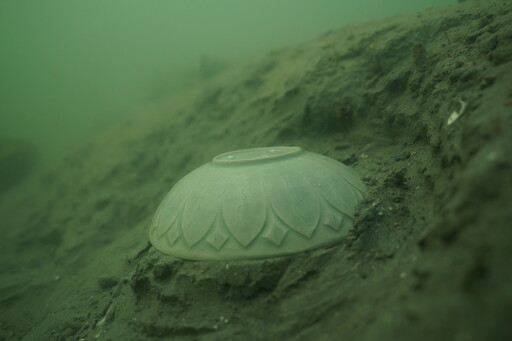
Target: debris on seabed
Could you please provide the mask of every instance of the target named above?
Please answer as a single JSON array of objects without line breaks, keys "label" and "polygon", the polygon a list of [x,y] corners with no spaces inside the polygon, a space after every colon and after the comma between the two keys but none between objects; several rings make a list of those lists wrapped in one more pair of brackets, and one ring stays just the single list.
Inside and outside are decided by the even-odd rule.
[{"label": "debris on seabed", "polygon": [[447,121],[447,125],[450,125],[456,121],[465,111],[467,107],[468,103],[464,101],[461,99],[459,99],[460,107],[459,111],[455,111],[455,110],[451,113]]},{"label": "debris on seabed", "polygon": [[108,308],[106,312],[104,317],[99,321],[97,323],[95,328],[99,328],[99,330],[95,337],[97,340],[104,332],[103,327],[105,326],[114,318],[116,307],[114,303],[111,303]]},{"label": "debris on seabed", "polygon": [[102,327],[112,320],[115,314],[115,305],[112,303],[111,303],[106,312],[104,317],[99,321],[97,322],[96,327]]}]

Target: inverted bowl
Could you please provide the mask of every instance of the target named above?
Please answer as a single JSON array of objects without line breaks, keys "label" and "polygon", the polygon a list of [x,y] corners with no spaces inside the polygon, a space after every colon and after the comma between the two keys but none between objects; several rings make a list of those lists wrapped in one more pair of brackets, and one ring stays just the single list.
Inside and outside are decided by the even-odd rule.
[{"label": "inverted bowl", "polygon": [[301,252],[337,242],[343,238],[352,226],[355,207],[362,200],[366,187],[356,172],[342,163],[322,155],[305,151],[298,147],[266,147],[234,151],[218,155],[210,162],[194,170],[178,181],[165,197],[156,212],[150,228],[149,237],[152,244],[158,251],[180,258],[198,260],[235,260],[268,258]]}]

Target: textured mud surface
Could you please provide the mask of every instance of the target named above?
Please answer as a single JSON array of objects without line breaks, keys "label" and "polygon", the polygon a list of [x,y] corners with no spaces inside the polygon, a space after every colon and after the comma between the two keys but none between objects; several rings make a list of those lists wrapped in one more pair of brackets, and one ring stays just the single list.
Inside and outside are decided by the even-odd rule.
[{"label": "textured mud surface", "polygon": [[[0,340],[435,340],[506,340],[512,335],[509,319],[512,309],[512,228],[512,157],[512,7],[508,1],[476,1],[376,23],[329,32],[314,42],[276,52],[231,70],[187,92],[148,106],[140,114],[98,137],[54,172],[36,180],[23,190],[4,192],[1,197]],[[189,262],[161,255],[147,243],[147,231],[152,215],[164,195],[179,178],[219,153],[235,149],[271,145],[297,145],[347,163],[359,171],[370,190],[358,211],[355,227],[348,238],[339,245],[285,258],[248,262]]]}]

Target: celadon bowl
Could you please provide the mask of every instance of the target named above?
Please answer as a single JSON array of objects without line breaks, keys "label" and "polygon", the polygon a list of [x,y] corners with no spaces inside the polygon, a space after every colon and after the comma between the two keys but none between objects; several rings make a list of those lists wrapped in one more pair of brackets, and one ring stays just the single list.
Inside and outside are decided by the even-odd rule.
[{"label": "celadon bowl", "polygon": [[219,154],[210,162],[194,170],[178,181],[165,197],[155,213],[150,229],[149,236],[152,245],[161,252],[175,257],[194,260],[239,260],[267,258],[297,253],[331,244],[340,241],[352,227],[355,207],[362,199],[366,187],[356,172],[342,163],[322,155],[305,151],[298,147],[284,147],[280,146],[248,149]]}]

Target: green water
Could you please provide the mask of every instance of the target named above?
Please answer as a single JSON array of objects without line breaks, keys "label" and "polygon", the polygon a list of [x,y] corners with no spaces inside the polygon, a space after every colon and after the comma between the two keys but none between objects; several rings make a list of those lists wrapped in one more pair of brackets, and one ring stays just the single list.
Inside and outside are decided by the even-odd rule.
[{"label": "green water", "polygon": [[162,0],[143,1],[127,0],[118,1],[96,0],[79,1],[65,0],[2,0],[0,7],[0,138],[16,137],[37,146],[41,161],[48,165],[55,164],[64,155],[72,152],[74,148],[121,117],[131,113],[145,101],[163,96],[187,84],[199,74],[205,63],[214,67],[241,57],[310,40],[327,30],[340,28],[346,25],[374,20],[398,14],[415,12],[428,7],[454,4],[457,0],[364,0],[360,1],[322,0],[265,0],[251,1],[229,0],[178,1]]}]

